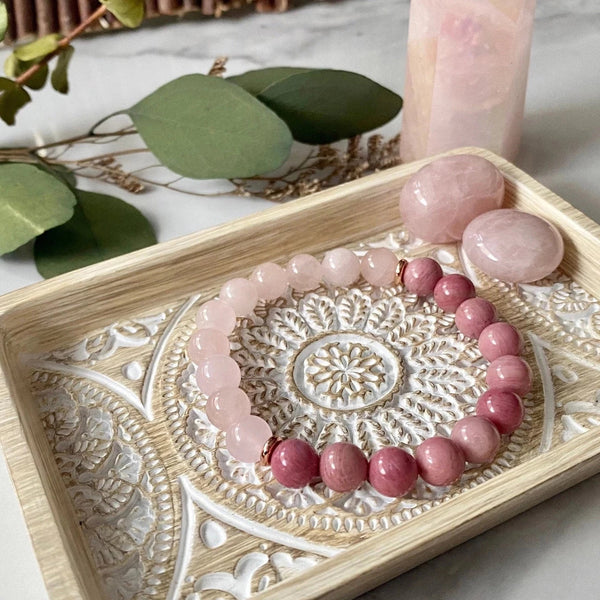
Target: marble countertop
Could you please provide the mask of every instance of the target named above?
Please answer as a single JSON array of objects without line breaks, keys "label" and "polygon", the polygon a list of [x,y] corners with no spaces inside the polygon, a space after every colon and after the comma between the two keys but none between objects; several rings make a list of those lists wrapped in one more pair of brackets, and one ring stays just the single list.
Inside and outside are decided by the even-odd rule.
[{"label": "marble countertop", "polygon": [[[207,72],[215,56],[229,56],[229,74],[259,67],[281,65],[324,66],[358,71],[402,93],[408,16],[408,0],[342,0],[335,2],[298,2],[295,10],[279,15],[231,16],[221,20],[194,19],[78,40],[71,73],[72,90],[66,98],[48,90],[37,94],[34,104],[22,110],[16,128],[3,128],[3,145],[53,141],[83,132],[101,117],[129,105],[167,81],[190,72]],[[502,600],[557,598],[595,599],[599,598],[600,476],[595,477],[363,596],[364,600],[401,597],[416,599],[448,598]],[[600,219],[600,179],[597,172],[600,155],[600,7],[597,0],[539,0],[536,15],[522,148],[516,164],[599,223]],[[264,209],[270,204],[261,199],[229,197],[198,198],[157,189],[138,197],[119,191],[120,195],[141,209],[155,225],[160,242]],[[0,453],[0,494],[3,509],[0,518],[0,599],[45,600],[47,596],[4,459]],[[0,260],[0,294],[38,281],[29,245]],[[101,191],[108,189],[99,182],[83,180],[81,187]],[[386,127],[387,133],[395,133],[401,125],[398,119]],[[0,61],[8,52],[1,50]]]}]

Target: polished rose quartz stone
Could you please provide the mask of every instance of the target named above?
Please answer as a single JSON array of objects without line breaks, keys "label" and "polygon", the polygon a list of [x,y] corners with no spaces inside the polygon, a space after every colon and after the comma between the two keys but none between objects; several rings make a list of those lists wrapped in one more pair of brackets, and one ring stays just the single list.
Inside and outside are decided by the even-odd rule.
[{"label": "polished rose quartz stone", "polygon": [[288,275],[289,283],[293,289],[303,292],[312,290],[318,287],[322,279],[322,267],[318,260],[313,256],[306,254],[300,254],[292,258],[288,263],[286,269]]},{"label": "polished rose quartz stone", "polygon": [[272,434],[270,427],[262,418],[254,415],[247,415],[240,420],[229,427],[226,432],[226,445],[228,450],[233,457],[241,462],[250,463],[259,461],[265,444]]},{"label": "polished rose quartz stone", "polygon": [[187,349],[190,360],[197,363],[206,358],[213,355],[229,355],[230,351],[230,347],[228,338],[222,331],[211,328],[202,328],[193,332],[188,343]]},{"label": "polished rose quartz stone", "polygon": [[319,456],[312,446],[302,440],[296,439],[289,439],[281,442],[276,446],[271,456],[271,468],[273,475],[277,481],[286,487],[293,488],[302,488],[318,478],[319,474],[319,465],[320,461]]},{"label": "polished rose quartz stone", "polygon": [[491,302],[479,297],[474,297],[466,300],[460,304],[456,310],[455,317],[455,323],[459,331],[467,337],[477,339],[485,328],[491,324],[496,320],[497,315],[495,307]]},{"label": "polished rose quartz stone", "polygon": [[258,300],[258,294],[254,283],[244,278],[235,278],[226,282],[222,287],[220,291],[219,298],[224,302],[228,304],[234,309],[236,316],[240,317],[249,315],[253,312]]},{"label": "polished rose quartz stone", "polygon": [[327,252],[324,256],[322,263],[323,280],[333,286],[347,287],[356,282],[360,276],[360,260],[353,251],[345,248],[338,248]]},{"label": "polished rose quartz stone", "polygon": [[422,258],[417,258],[409,262],[404,271],[403,278],[403,284],[406,290],[419,296],[428,296],[432,294],[436,284],[443,277],[443,271],[439,264],[431,258],[424,257]]},{"label": "polished rose quartz stone", "polygon": [[361,259],[361,273],[364,279],[371,285],[380,287],[392,285],[395,280],[397,267],[399,262],[397,256],[390,250],[386,248],[375,248],[366,252]]},{"label": "polished rose quartz stone", "polygon": [[527,393],[531,389],[532,381],[532,373],[530,367],[522,358],[511,355],[506,355],[498,358],[491,362],[486,373],[486,382],[489,388],[513,392],[521,396]]},{"label": "polished rose quartz stone", "polygon": [[273,300],[286,294],[288,286],[288,275],[285,269],[274,263],[268,262],[260,265],[255,268],[250,278],[254,284],[258,293],[258,297],[264,300]]},{"label": "polished rose quartz stone", "polygon": [[244,391],[237,387],[223,387],[209,396],[205,408],[206,414],[210,422],[221,430],[225,430],[230,426],[240,420],[245,416],[250,414],[251,406],[250,400]]},{"label": "polished rose quartz stone", "polygon": [[516,328],[509,324],[504,322],[498,322],[487,326],[481,333],[478,340],[479,349],[483,357],[490,362],[491,362],[504,355],[519,355],[523,347],[523,340]]},{"label": "polished rose quartz stone", "polygon": [[423,480],[432,485],[437,486],[445,486],[454,482],[461,476],[464,471],[465,465],[463,454],[456,444],[448,438],[438,436],[434,436],[423,441],[418,447],[416,451],[415,456],[419,472]]},{"label": "polished rose quartz stone", "polygon": [[320,472],[323,482],[332,490],[338,492],[345,492],[353,490],[359,487],[367,479],[368,466],[368,462],[362,451],[354,444],[342,442],[336,442],[326,447],[320,457]]},{"label": "polished rose quartz stone", "polygon": [[558,266],[562,260],[564,252],[564,246],[562,238],[555,226],[540,217],[512,209],[501,209],[486,213],[473,220],[464,231],[463,240],[463,247],[469,260],[489,276],[508,282],[532,282],[550,275]]},{"label": "polished rose quartz stone", "polygon": [[212,328],[217,329],[228,335],[232,333],[236,324],[236,317],[234,309],[226,303],[218,299],[214,299],[207,302],[200,306],[196,315],[196,323],[198,328]]},{"label": "polished rose quartz stone", "polygon": [[501,173],[492,163],[481,157],[470,155],[456,155],[437,159],[424,167],[411,176],[402,189],[400,197],[400,211],[403,222],[414,235],[426,241],[436,243],[445,243],[460,240],[467,225],[477,216],[501,206],[504,195],[504,180]]},{"label": "polished rose quartz stone", "polygon": [[491,421],[481,416],[469,416],[458,421],[453,428],[451,435],[451,439],[460,449],[468,462],[479,464],[483,464],[491,462],[498,451],[501,439],[499,431]]},{"label": "polished rose quartz stone", "polygon": [[236,361],[229,356],[215,355],[202,360],[198,365],[196,373],[196,381],[201,392],[207,395],[212,394],[222,388],[227,387],[235,387],[239,386],[241,379],[241,374],[240,369]]},{"label": "polished rose quartz stone", "polygon": [[523,420],[524,412],[523,404],[519,396],[513,392],[491,389],[485,392],[479,399],[476,406],[476,415],[489,419],[495,426],[501,434],[512,434],[521,424]]},{"label": "polished rose quartz stone", "polygon": [[442,277],[436,284],[433,292],[435,301],[442,310],[446,312],[455,312],[459,305],[467,299],[475,297],[475,289],[473,283],[465,276],[458,274],[451,274]]},{"label": "polished rose quartz stone", "polygon": [[374,452],[369,462],[368,479],[371,485],[381,494],[391,497],[397,497],[402,496],[412,489],[418,476],[418,469],[415,459],[405,451],[396,447],[386,447]]}]

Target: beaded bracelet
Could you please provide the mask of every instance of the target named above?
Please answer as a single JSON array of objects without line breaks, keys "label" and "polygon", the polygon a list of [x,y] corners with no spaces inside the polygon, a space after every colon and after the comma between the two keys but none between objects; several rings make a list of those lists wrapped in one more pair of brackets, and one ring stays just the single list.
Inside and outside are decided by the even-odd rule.
[{"label": "beaded bracelet", "polygon": [[[232,456],[242,462],[260,462],[271,467],[274,478],[286,487],[301,488],[320,479],[333,491],[346,492],[357,488],[366,480],[382,495],[397,497],[406,494],[414,485],[418,476],[431,485],[446,486],[457,480],[465,470],[465,463],[485,464],[493,460],[500,446],[501,435],[510,434],[520,426],[524,412],[521,396],[529,391],[532,378],[530,367],[519,355],[522,349],[522,337],[511,324],[496,321],[496,310],[491,302],[476,296],[472,281],[460,274],[445,275],[437,262],[429,257],[400,262],[392,251],[382,248],[368,250],[361,259],[349,249],[339,248],[325,254],[322,263],[309,254],[300,254],[291,259],[285,269],[274,263],[265,263],[258,266],[249,278],[235,278],[223,284],[218,299],[208,301],[199,308],[196,318],[197,327],[188,344],[188,356],[197,365],[196,378],[200,391],[207,396],[206,413],[212,424],[226,432],[226,445]],[[250,413],[250,399],[240,387],[241,373],[238,364],[230,355],[229,337],[236,325],[236,318],[251,315],[259,299],[270,301],[286,294],[289,286],[296,291],[307,292],[319,286],[322,281],[332,286],[349,287],[362,276],[372,286],[402,285],[406,291],[424,297],[431,295],[444,312],[455,313],[455,327],[466,337],[477,339],[481,354],[489,363],[485,379],[489,389],[482,394],[476,405],[475,416],[468,416],[456,422],[449,437],[435,436],[423,441],[413,455],[397,446],[378,449],[368,460],[358,447],[350,443],[338,442],[328,445],[319,456],[313,447],[301,439],[282,439],[274,435],[265,420]]]}]

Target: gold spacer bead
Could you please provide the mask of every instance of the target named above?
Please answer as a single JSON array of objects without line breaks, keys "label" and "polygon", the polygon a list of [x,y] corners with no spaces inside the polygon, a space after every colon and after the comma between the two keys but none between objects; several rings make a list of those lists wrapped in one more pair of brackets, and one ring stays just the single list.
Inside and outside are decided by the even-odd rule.
[{"label": "gold spacer bead", "polygon": [[260,461],[259,461],[262,466],[266,466],[270,465],[271,459],[272,454],[275,449],[279,443],[280,443],[284,440],[277,436],[271,436],[265,443],[262,450],[261,455]]},{"label": "gold spacer bead", "polygon": [[408,261],[404,259],[400,259],[396,268],[396,273],[394,282],[396,286],[403,285],[403,278],[405,270],[408,264]]}]

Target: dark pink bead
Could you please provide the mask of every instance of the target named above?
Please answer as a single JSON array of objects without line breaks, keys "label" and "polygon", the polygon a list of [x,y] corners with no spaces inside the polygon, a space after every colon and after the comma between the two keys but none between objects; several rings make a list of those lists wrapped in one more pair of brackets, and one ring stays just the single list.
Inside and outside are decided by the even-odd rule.
[{"label": "dark pink bead", "polygon": [[522,352],[523,342],[521,336],[514,326],[504,322],[497,322],[488,326],[481,332],[478,342],[480,351],[483,357],[491,362],[500,357],[506,355],[518,355]]},{"label": "dark pink bead", "polygon": [[417,258],[409,262],[405,269],[403,276],[403,284],[406,290],[419,296],[427,296],[432,294],[436,284],[443,277],[443,271],[439,264],[431,258],[424,257],[422,258]]},{"label": "dark pink bead", "polygon": [[362,451],[354,444],[342,442],[336,442],[326,447],[321,455],[320,462],[320,474],[323,481],[331,490],[338,492],[347,492],[357,488],[367,479],[368,462]]},{"label": "dark pink bead", "polygon": [[302,488],[309,484],[319,476],[319,456],[315,450],[306,442],[298,439],[289,439],[281,442],[276,446],[271,457],[271,466],[272,472],[276,480],[284,486],[291,488]]},{"label": "dark pink bead", "polygon": [[455,323],[459,331],[467,337],[477,339],[485,328],[494,322],[497,315],[495,307],[491,302],[479,297],[474,297],[466,300],[460,304],[456,310],[455,317]]},{"label": "dark pink bead", "polygon": [[501,438],[497,428],[490,420],[481,416],[469,416],[458,421],[453,428],[451,435],[451,439],[460,449],[468,462],[479,464],[483,464],[491,462],[495,456],[500,446]]},{"label": "dark pink bead", "polygon": [[455,312],[459,305],[467,299],[475,297],[476,293],[473,283],[465,276],[458,274],[451,274],[442,277],[436,284],[433,292],[435,301],[442,310],[446,312]]},{"label": "dark pink bead", "polygon": [[375,452],[369,462],[368,479],[371,485],[380,493],[386,496],[393,497],[403,496],[412,489],[418,476],[418,469],[415,459],[405,451],[396,447],[385,447]]},{"label": "dark pink bead", "polygon": [[419,471],[423,480],[432,485],[437,486],[444,486],[449,485],[457,480],[464,473],[465,463],[462,452],[454,442],[446,437],[434,436],[422,442],[416,451],[415,456]]},{"label": "dark pink bead", "polygon": [[532,379],[532,373],[530,367],[522,358],[511,355],[506,355],[498,358],[491,362],[487,369],[486,378],[486,382],[489,388],[513,392],[521,396],[527,393],[531,389]]},{"label": "dark pink bead", "polygon": [[523,404],[519,396],[513,392],[494,389],[489,389],[479,399],[476,406],[476,412],[477,416],[485,417],[491,421],[501,434],[511,434],[519,427],[523,420],[524,412]]}]

